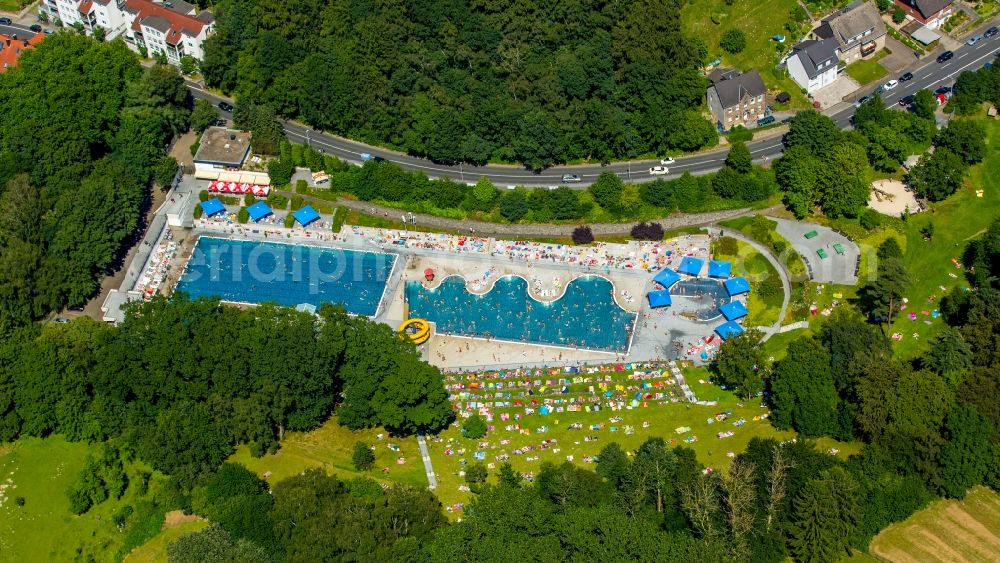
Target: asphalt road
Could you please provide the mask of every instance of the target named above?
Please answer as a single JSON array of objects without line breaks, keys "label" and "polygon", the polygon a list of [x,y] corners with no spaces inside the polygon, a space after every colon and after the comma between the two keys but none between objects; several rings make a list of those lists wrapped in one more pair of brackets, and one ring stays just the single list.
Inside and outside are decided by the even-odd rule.
[{"label": "asphalt road", "polygon": [[[368,145],[326,133],[319,132],[295,122],[282,122],[286,135],[292,141],[307,144],[324,152],[354,163],[362,162],[361,155],[366,154],[397,163],[405,170],[418,170],[434,178],[446,177],[473,185],[480,177],[487,176],[496,186],[507,187],[522,185],[532,187],[561,185],[563,174],[577,174],[582,182],[564,185],[582,189],[593,182],[601,172],[611,170],[629,182],[645,182],[662,176],[651,176],[648,171],[657,161],[618,162],[605,166],[598,165],[556,166],[537,173],[517,166],[496,165],[474,166],[462,164],[452,165],[436,163],[426,159]],[[882,94],[887,106],[896,106],[900,98],[924,88],[935,89],[943,85],[952,83],[960,72],[978,69],[993,59],[1000,48],[1000,35],[970,46],[964,45],[954,51],[954,58],[944,63],[936,63],[936,54],[928,56],[908,69],[915,77]],[[727,154],[723,149],[677,158],[666,178],[674,178],[685,172],[704,174],[719,170]],[[750,142],[748,146],[755,161],[761,162],[779,157],[783,149],[780,137]],[[856,107],[844,102],[825,112],[842,128],[848,128]],[[206,98],[216,103],[223,99],[200,88],[198,84],[187,82],[194,98]],[[874,87],[857,95],[869,94],[878,88]],[[223,111],[223,117],[231,120],[231,115]],[[976,32],[981,34],[988,24]]]}]

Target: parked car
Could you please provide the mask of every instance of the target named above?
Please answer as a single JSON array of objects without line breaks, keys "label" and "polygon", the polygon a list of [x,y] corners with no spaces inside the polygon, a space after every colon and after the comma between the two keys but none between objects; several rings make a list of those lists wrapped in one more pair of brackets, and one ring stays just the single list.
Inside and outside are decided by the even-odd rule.
[{"label": "parked car", "polygon": [[55,317],[54,320],[55,323],[64,324],[68,323],[69,321],[67,318],[63,317]]},{"label": "parked car", "polygon": [[757,126],[764,126],[772,123],[776,121],[775,117],[773,115],[769,115],[757,120]]},{"label": "parked car", "polygon": [[936,60],[939,63],[943,63],[953,58],[954,54],[952,51],[945,51],[938,56]]},{"label": "parked car", "polygon": [[562,177],[562,183],[576,183],[581,182],[581,176],[574,174],[564,174]]},{"label": "parked car", "polygon": [[41,25],[37,24],[33,24],[28,28],[32,31],[38,33],[43,31],[43,29]]},{"label": "parked car", "polygon": [[888,91],[893,89],[900,83],[896,80],[889,80],[889,81],[884,84],[883,83],[882,90],[884,91]]},{"label": "parked car", "polygon": [[907,72],[905,73],[899,77],[899,81],[902,82],[908,81],[912,79],[913,78],[913,74],[911,72]]},{"label": "parked car", "polygon": [[907,107],[913,104],[914,100],[914,95],[907,95],[900,99],[898,103],[900,106]]},{"label": "parked car", "polygon": [[225,112],[232,112],[234,108],[233,105],[229,104],[229,103],[224,101],[220,101],[217,105],[219,109],[220,109]]},{"label": "parked car", "polygon": [[937,95],[942,95],[940,94],[949,95],[951,94],[953,90],[951,87],[947,86],[941,86],[933,92]]},{"label": "parked car", "polygon": [[665,166],[654,166],[649,169],[649,175],[664,175],[668,174],[669,169]]},{"label": "parked car", "polygon": [[45,35],[51,35],[55,33],[55,31],[51,29],[45,29],[44,32]]},{"label": "parked car", "polygon": [[998,26],[993,26],[986,30],[983,35],[986,38],[991,38],[999,34],[1000,32],[1000,28],[996,27]]},{"label": "parked car", "polygon": [[219,118],[215,120],[214,125],[219,127],[223,127],[227,126],[227,121],[228,120]]},{"label": "parked car", "polygon": [[966,41],[966,45],[970,46],[974,45],[980,41],[984,39],[983,35],[975,35],[971,37]]},{"label": "parked car", "polygon": [[666,166],[672,165],[675,164],[675,159],[671,157],[664,157],[664,158],[660,160],[660,164]]},{"label": "parked car", "polygon": [[13,23],[11,19],[12,18],[4,17],[0,17],[0,25],[10,25]]}]

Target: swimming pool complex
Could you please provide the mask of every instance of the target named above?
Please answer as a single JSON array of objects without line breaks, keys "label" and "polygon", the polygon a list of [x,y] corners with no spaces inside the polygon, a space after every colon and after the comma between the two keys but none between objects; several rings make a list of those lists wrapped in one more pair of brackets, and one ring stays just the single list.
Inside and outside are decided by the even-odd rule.
[{"label": "swimming pool complex", "polygon": [[425,289],[420,282],[407,281],[405,290],[410,316],[428,319],[436,324],[435,331],[447,334],[494,338],[504,340],[626,353],[636,316],[618,306],[613,297],[614,285],[605,278],[594,276],[579,277],[569,282],[562,297],[551,303],[541,303],[528,294],[528,283],[517,275],[498,278],[493,289],[484,295],[476,295],[467,291],[464,279],[458,276],[450,276],[434,289]]},{"label": "swimming pool complex", "polygon": [[396,258],[394,254],[356,251],[334,248],[266,242],[229,240],[211,237],[200,237],[176,289],[194,297],[217,297],[226,301],[244,303],[274,302],[290,306],[305,303],[319,306],[324,303],[341,304],[349,313],[372,316],[376,314]]}]

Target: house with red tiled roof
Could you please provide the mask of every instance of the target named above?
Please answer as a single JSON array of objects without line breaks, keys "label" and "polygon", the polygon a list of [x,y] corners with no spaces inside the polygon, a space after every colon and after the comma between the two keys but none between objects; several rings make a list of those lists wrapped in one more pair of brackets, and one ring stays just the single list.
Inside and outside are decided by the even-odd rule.
[{"label": "house with red tiled roof", "polygon": [[0,73],[4,72],[8,69],[16,66],[18,60],[21,54],[26,50],[33,48],[44,39],[45,35],[41,33],[37,33],[26,39],[13,35],[8,35],[0,34]]},{"label": "house with red tiled roof", "polygon": [[179,64],[183,56],[190,56],[200,61],[203,57],[202,43],[214,29],[214,15],[207,11],[198,12],[193,5],[181,0],[41,0],[40,10],[46,12],[53,21],[57,19],[66,26],[82,25],[86,33],[91,34],[98,28],[103,28],[106,39],[112,39],[120,36],[134,49],[152,56],[159,52],[163,53],[171,64]]},{"label": "house with red tiled roof", "polygon": [[926,27],[931,29],[935,29],[939,27],[954,13],[952,0],[895,0],[895,4],[905,12],[907,19],[914,20]]}]

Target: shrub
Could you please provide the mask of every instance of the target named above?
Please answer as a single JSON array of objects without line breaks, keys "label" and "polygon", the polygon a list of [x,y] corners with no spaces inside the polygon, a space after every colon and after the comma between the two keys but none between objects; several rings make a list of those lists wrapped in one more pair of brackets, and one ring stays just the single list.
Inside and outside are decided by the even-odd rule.
[{"label": "shrub", "polygon": [[211,196],[207,190],[201,190],[199,193],[199,201],[201,202],[205,202],[209,200]]},{"label": "shrub", "polygon": [[288,198],[282,195],[275,192],[271,192],[267,197],[266,200],[269,206],[270,206],[274,209],[286,209],[288,205]]},{"label": "shrub", "polygon": [[298,195],[294,195],[291,199],[291,205],[290,210],[295,211],[303,207],[303,200],[302,196]]},{"label": "shrub", "polygon": [[22,507],[24,506],[26,502],[25,497],[21,496],[17,496],[15,499],[15,503],[18,507]]},{"label": "shrub", "polygon": [[242,206],[239,210],[237,214],[237,222],[240,224],[246,224],[249,220],[249,213],[246,207]]},{"label": "shrub", "polygon": [[307,193],[308,189],[308,184],[305,179],[300,179],[296,181],[295,192],[300,194]]},{"label": "shrub", "polygon": [[243,200],[245,206],[249,206],[254,204],[256,201],[256,199],[254,195],[250,193],[246,193]]},{"label": "shrub", "polygon": [[360,441],[355,444],[352,456],[352,463],[357,471],[367,471],[374,468],[375,456],[370,447],[366,444]]},{"label": "shrub", "polygon": [[203,214],[203,210],[201,206],[200,205],[196,205],[193,212],[193,216],[196,220],[201,218]]},{"label": "shrub", "polygon": [[465,474],[465,480],[469,487],[470,491],[477,494],[482,490],[482,486],[487,481],[488,473],[486,466],[481,461],[466,467]]},{"label": "shrub", "polygon": [[737,125],[731,129],[727,135],[727,137],[730,143],[739,142],[750,142],[753,138],[753,132],[742,125]]},{"label": "shrub", "polygon": [[645,222],[641,222],[632,227],[630,233],[632,238],[638,240],[643,240],[658,241],[663,239],[664,231],[661,224],[654,222],[647,223]]},{"label": "shrub", "polygon": [[730,256],[735,256],[739,253],[739,248],[737,240],[731,237],[726,237],[724,236],[716,241],[716,245],[715,252],[721,255]]},{"label": "shrub", "polygon": [[579,226],[574,229],[572,233],[572,239],[575,244],[590,244],[595,240],[591,228],[588,226]]},{"label": "shrub", "polygon": [[892,21],[898,24],[903,22],[906,18],[906,13],[901,7],[897,6],[894,10],[892,14]]},{"label": "shrub", "polygon": [[465,438],[474,439],[478,439],[484,437],[488,431],[488,427],[485,420],[477,414],[472,414],[463,424],[461,428],[461,433]]},{"label": "shrub", "polygon": [[880,226],[882,217],[877,211],[869,208],[862,211],[859,215],[859,223],[861,227],[868,231],[874,230]]},{"label": "shrub", "polygon": [[737,29],[731,29],[723,34],[720,40],[720,47],[731,54],[737,54],[743,51],[746,46],[746,37],[744,33]]},{"label": "shrub", "polygon": [[295,222],[294,216],[290,213],[283,219],[283,224],[285,228],[291,228],[294,226]]},{"label": "shrub", "polygon": [[518,221],[526,215],[529,209],[528,202],[524,190],[517,189],[506,193],[501,197],[499,211],[502,216],[513,223]]}]

